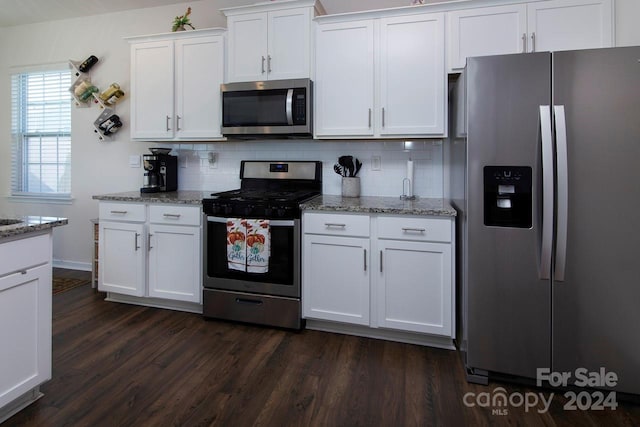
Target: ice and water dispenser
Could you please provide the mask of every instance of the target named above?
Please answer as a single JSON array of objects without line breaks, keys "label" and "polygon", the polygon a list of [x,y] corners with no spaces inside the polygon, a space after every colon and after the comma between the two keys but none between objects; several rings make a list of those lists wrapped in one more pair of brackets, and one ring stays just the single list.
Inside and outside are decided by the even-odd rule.
[{"label": "ice and water dispenser", "polygon": [[514,166],[484,166],[484,225],[489,226],[525,228],[532,228],[532,167]]}]

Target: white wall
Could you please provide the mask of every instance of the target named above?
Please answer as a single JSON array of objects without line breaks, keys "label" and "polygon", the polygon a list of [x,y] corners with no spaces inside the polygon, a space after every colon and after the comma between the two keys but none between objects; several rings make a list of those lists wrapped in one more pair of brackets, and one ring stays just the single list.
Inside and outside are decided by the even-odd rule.
[{"label": "white wall", "polygon": [[[82,60],[94,53],[101,60],[91,72],[92,81],[101,89],[117,81],[126,92],[129,86],[129,45],[122,37],[167,32],[170,28],[173,17],[184,14],[184,3],[134,11],[0,29],[0,97],[5,114],[0,115],[0,216],[28,214],[69,217],[69,225],[55,229],[54,259],[90,267],[92,234],[89,219],[97,217],[97,202],[90,198],[95,194],[137,190],[142,184],[142,170],[128,167],[128,155],[144,153],[151,144],[130,141],[127,124],[129,113],[128,97],[117,105],[116,113],[121,116],[125,125],[111,142],[99,142],[92,130],[92,123],[99,114],[98,108],[74,109],[72,113],[72,192],[75,200],[69,205],[15,203],[7,200],[10,190],[11,165],[10,110],[10,75],[13,67],[51,63],[66,63],[68,59]],[[217,143],[209,145],[169,145],[188,162],[179,172],[180,188],[213,191],[235,188],[239,185],[238,173],[240,159],[308,159],[324,161],[324,192],[332,194],[340,194],[340,179],[331,169],[339,155],[349,154],[358,157],[364,164],[361,174],[363,195],[399,196],[409,153],[402,152],[402,142],[362,141],[328,142],[305,140],[299,141]],[[442,197],[442,148],[440,141],[418,142],[418,149],[410,153],[416,164],[415,194],[425,197]],[[640,14],[640,2],[636,0],[616,0],[616,39],[618,45],[640,45],[640,27],[636,24]],[[225,26],[224,18],[214,5],[225,8],[234,4],[232,0],[192,1],[192,21],[197,28]],[[368,2],[352,0],[345,2],[345,10],[371,9]],[[218,168],[211,169],[204,158],[209,150],[219,154]],[[374,154],[382,157],[382,171],[371,171],[369,161]],[[376,0],[375,8],[398,6],[399,0]]]}]

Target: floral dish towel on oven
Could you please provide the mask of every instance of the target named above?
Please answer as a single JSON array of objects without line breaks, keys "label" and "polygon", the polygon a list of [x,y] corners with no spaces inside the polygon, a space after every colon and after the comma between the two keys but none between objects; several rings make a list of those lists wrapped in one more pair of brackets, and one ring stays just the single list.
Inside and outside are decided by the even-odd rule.
[{"label": "floral dish towel on oven", "polygon": [[270,246],[270,231],[269,220],[261,219],[251,219],[229,218],[227,221],[227,253],[228,269],[233,270],[244,271],[252,273],[267,273],[269,268]]},{"label": "floral dish towel on oven", "polygon": [[227,227],[227,253],[228,269],[233,270],[246,271],[246,249],[245,245],[246,235],[246,229],[242,219],[236,218],[229,218],[226,223]]},{"label": "floral dish towel on oven", "polygon": [[269,268],[270,246],[270,231],[269,220],[263,219],[247,219],[245,223],[246,229],[246,262],[247,272],[254,273],[267,273]]}]

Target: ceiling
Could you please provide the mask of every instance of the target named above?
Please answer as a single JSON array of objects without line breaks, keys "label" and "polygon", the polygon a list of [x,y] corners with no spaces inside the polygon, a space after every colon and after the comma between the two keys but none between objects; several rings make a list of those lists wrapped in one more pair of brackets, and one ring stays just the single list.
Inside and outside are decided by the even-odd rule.
[{"label": "ceiling", "polygon": [[[0,0],[0,27],[16,26],[40,22],[88,16],[121,11],[183,3],[193,3],[193,0]],[[329,15],[330,14],[387,8],[410,5],[411,0],[320,0]],[[247,5],[261,2],[265,0],[210,0],[221,8],[226,7]]]}]

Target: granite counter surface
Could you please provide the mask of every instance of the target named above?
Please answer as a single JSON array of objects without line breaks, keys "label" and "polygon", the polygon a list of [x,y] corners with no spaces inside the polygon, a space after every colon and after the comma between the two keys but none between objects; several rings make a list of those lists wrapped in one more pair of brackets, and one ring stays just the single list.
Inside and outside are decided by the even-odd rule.
[{"label": "granite counter surface", "polygon": [[124,192],[99,195],[94,195],[92,198],[96,200],[105,201],[133,202],[146,203],[160,203],[177,204],[202,205],[202,199],[210,196],[211,192],[193,191],[178,191],[170,192],[148,193],[140,193],[140,191],[131,191],[129,192]]},{"label": "granite counter surface", "polygon": [[20,217],[15,217],[10,219],[6,218],[0,219],[0,240],[6,238],[52,229],[54,227],[60,226],[68,224],[68,220],[65,218],[36,216],[24,216]]},{"label": "granite counter surface", "polygon": [[398,197],[363,196],[355,198],[343,197],[339,195],[320,195],[300,205],[303,211],[313,211],[317,210],[343,212],[366,213],[374,213],[406,215],[443,216],[455,217],[457,214],[455,209],[447,202],[443,199],[433,198],[418,198],[414,200],[402,200]]}]

